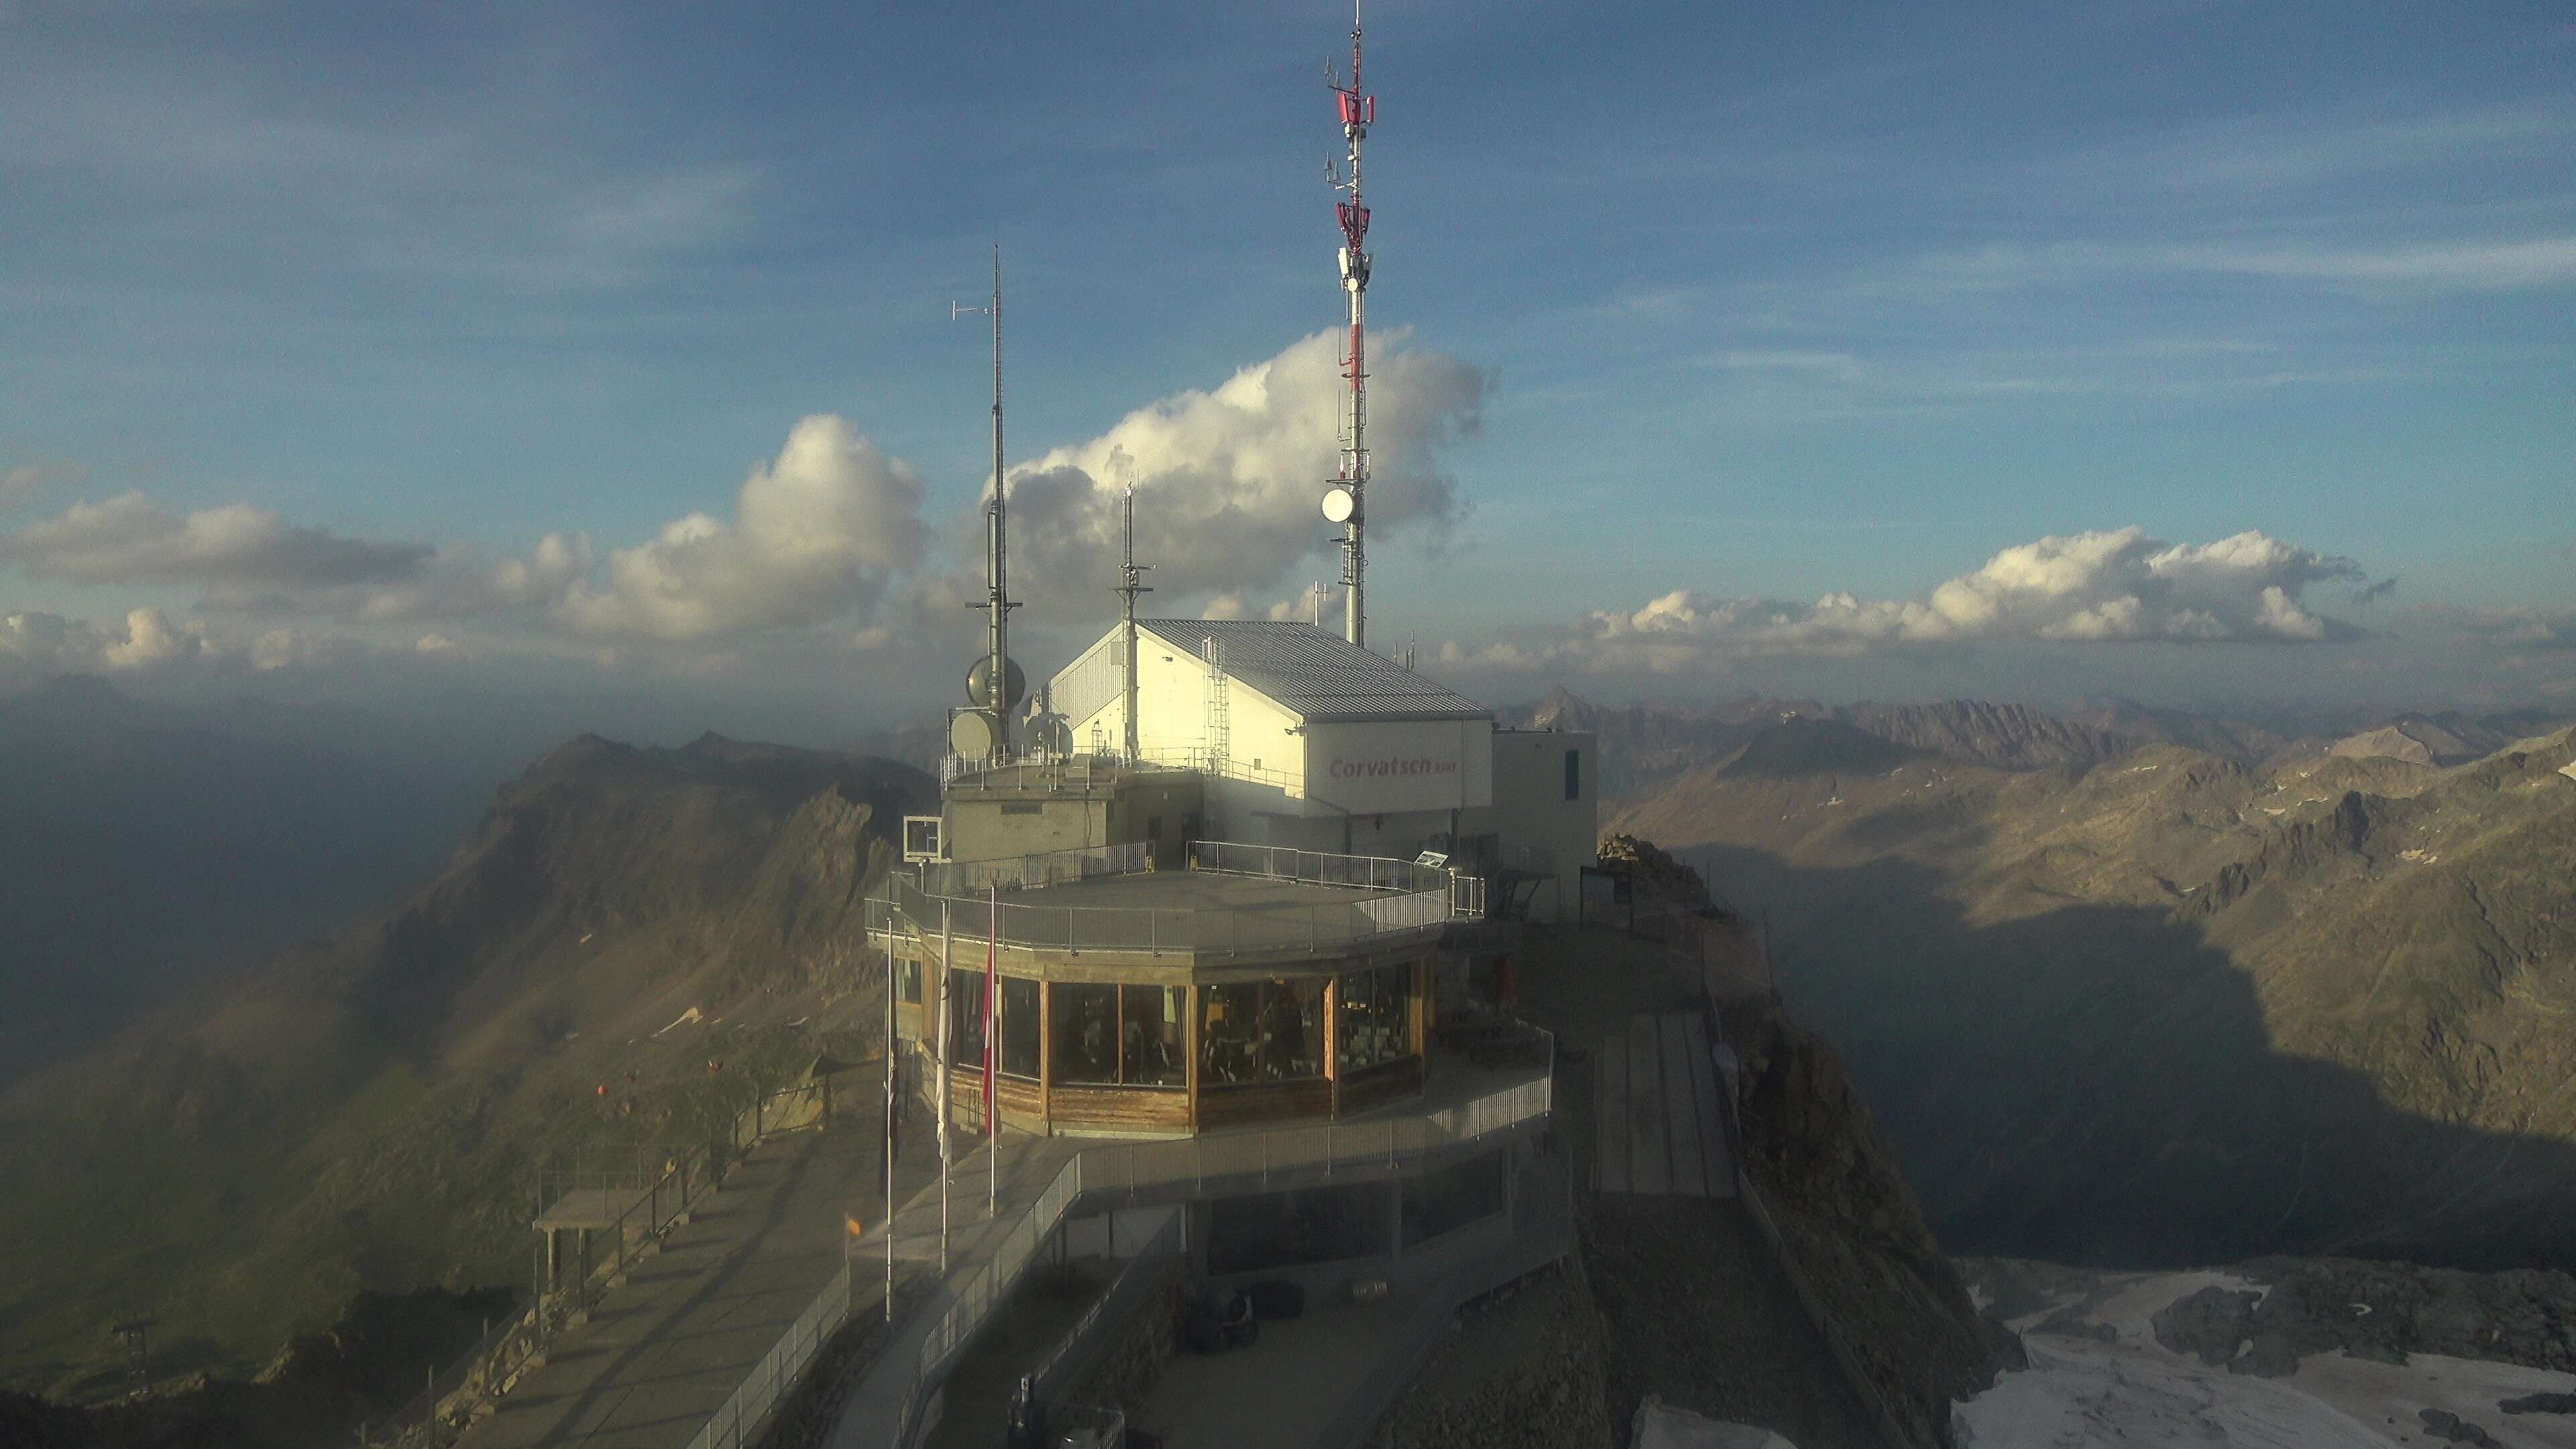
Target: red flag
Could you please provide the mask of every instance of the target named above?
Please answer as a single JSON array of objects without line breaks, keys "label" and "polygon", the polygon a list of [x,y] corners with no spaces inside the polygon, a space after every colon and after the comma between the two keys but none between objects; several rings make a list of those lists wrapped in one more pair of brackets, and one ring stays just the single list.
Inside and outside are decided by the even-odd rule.
[{"label": "red flag", "polygon": [[988,939],[988,955],[984,1005],[984,1091],[988,1136],[998,1137],[998,1107],[996,1089],[998,1047],[997,1032],[998,1004],[998,886],[991,888]]}]

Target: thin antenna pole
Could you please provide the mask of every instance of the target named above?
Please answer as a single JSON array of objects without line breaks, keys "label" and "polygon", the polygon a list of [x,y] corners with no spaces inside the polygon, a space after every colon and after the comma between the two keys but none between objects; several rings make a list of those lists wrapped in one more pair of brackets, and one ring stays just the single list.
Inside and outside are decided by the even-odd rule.
[{"label": "thin antenna pole", "polygon": [[1339,484],[1350,497],[1343,541],[1343,583],[1347,586],[1346,639],[1365,648],[1366,611],[1364,519],[1370,455],[1366,444],[1366,403],[1365,294],[1370,272],[1370,258],[1363,246],[1371,217],[1362,194],[1362,144],[1374,117],[1374,97],[1364,91],[1362,81],[1362,30],[1359,0],[1355,0],[1350,79],[1347,86],[1334,82],[1328,65],[1328,85],[1335,91],[1348,148],[1348,177],[1330,171],[1337,188],[1348,192],[1348,199],[1335,205],[1346,245],[1339,254],[1340,278],[1348,296],[1349,339],[1344,374],[1350,385],[1346,430]]},{"label": "thin antenna pole", "polygon": [[1123,550],[1122,583],[1113,590],[1124,597],[1123,632],[1124,655],[1123,742],[1125,757],[1132,764],[1140,758],[1138,651],[1139,638],[1136,621],[1136,596],[1153,590],[1140,580],[1152,566],[1136,564],[1134,550],[1135,488],[1131,477],[1126,484],[1123,497]]},{"label": "thin antenna pole", "polygon": [[1008,688],[1007,614],[1019,605],[1008,598],[1003,393],[1003,305],[999,242],[993,248],[993,287],[989,306],[971,308],[952,302],[952,318],[974,315],[989,316],[992,323],[994,388],[992,410],[994,460],[990,494],[985,506],[987,529],[987,599],[971,606],[988,611],[988,641],[989,699],[976,702],[992,709],[996,717],[997,755],[1006,758],[1012,754],[1010,713],[1016,703]]}]

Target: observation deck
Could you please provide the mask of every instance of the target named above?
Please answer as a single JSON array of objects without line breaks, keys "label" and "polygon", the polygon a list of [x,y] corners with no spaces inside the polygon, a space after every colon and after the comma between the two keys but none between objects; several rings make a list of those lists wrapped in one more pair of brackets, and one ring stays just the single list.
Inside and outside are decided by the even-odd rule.
[{"label": "observation deck", "polygon": [[1004,1125],[1029,1131],[1167,1135],[1302,1118],[1335,1119],[1422,1092],[1432,1017],[1432,964],[1450,927],[1482,918],[1482,880],[1428,864],[1205,841],[1188,846],[1186,870],[1152,870],[1143,844],[925,867],[918,881],[897,879],[887,900],[870,903],[870,936],[894,961],[896,1033],[921,1047],[935,1095],[943,1058],[952,1116],[980,1130],[988,1072]]}]

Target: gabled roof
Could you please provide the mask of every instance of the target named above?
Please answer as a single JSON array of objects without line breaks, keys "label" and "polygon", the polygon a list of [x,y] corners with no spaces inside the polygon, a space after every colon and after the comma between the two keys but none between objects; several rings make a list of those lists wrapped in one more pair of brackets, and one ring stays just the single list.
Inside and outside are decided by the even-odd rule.
[{"label": "gabled roof", "polygon": [[1316,626],[1303,623],[1244,620],[1139,620],[1138,628],[1176,650],[1199,657],[1206,641],[1214,639],[1223,671],[1311,723],[1435,719],[1491,719],[1493,712],[1429,679]]}]

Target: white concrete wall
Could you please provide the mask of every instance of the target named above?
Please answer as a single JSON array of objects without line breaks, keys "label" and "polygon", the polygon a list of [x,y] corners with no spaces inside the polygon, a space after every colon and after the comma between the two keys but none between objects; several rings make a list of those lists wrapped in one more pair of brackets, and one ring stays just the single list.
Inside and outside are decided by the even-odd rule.
[{"label": "white concrete wall", "polygon": [[[1597,739],[1587,732],[1497,731],[1492,733],[1493,791],[1489,808],[1473,811],[1462,818],[1461,835],[1496,834],[1506,846],[1542,846],[1552,855],[1553,882],[1540,888],[1531,903],[1531,918],[1544,921],[1573,920],[1577,913],[1581,867],[1596,863],[1599,820]],[[1565,757],[1570,750],[1578,757],[1578,793],[1570,800],[1565,791]]]},{"label": "white concrete wall", "polygon": [[1307,726],[1303,769],[1310,796],[1356,816],[1479,807],[1492,802],[1492,725],[1487,720],[1432,720],[1318,724]]}]

